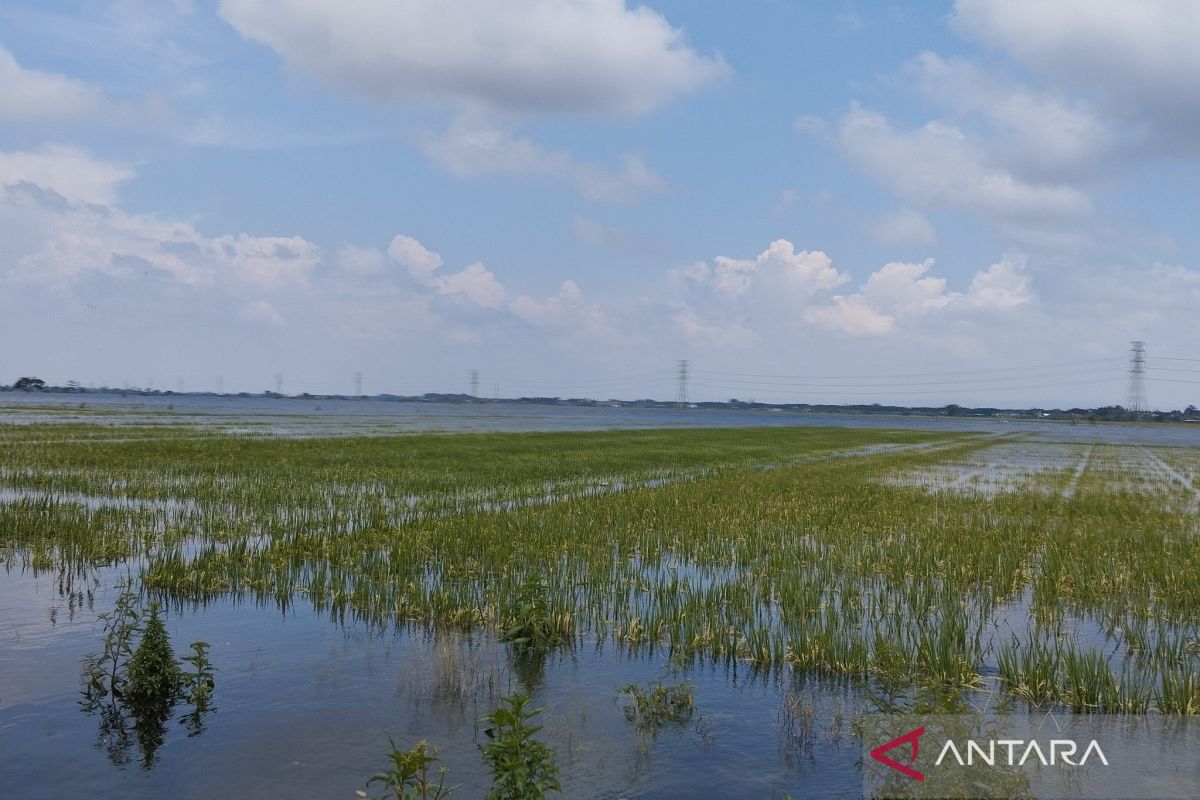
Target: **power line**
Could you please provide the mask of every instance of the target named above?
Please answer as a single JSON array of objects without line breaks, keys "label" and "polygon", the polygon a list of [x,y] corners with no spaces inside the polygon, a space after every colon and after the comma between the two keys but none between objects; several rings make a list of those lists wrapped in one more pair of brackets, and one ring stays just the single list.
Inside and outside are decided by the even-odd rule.
[{"label": "power line", "polygon": [[659,370],[616,376],[611,378],[582,381],[565,381],[559,378],[552,378],[524,377],[517,378],[502,375],[497,378],[507,384],[531,386],[540,385],[560,386],[565,385],[583,386],[596,385],[609,385],[653,379],[662,376]]},{"label": "power line", "polygon": [[1053,364],[967,369],[958,369],[947,371],[908,373],[877,373],[865,375],[829,375],[823,376],[809,375],[803,376],[751,373],[725,372],[706,370],[693,370],[693,374],[698,376],[703,375],[791,380],[866,380],[886,378],[900,378],[933,377],[999,372],[1057,370],[1070,367],[1081,367],[1087,365],[1095,365],[1098,369],[1101,364],[1111,364],[1124,361],[1123,357],[1106,357]]},{"label": "power line", "polygon": [[1149,380],[1159,382],[1164,382],[1186,384],[1200,385],[1200,380],[1173,379],[1169,378],[1158,378],[1150,376],[1146,379]]},{"label": "power line", "polygon": [[[847,388],[854,389],[886,389],[894,387],[929,386],[952,386],[962,384],[992,384],[998,382],[1056,377],[1063,375],[1076,375],[1083,376],[1105,374],[1112,374],[1110,369],[1091,369],[1058,370],[1052,375],[1018,375],[977,378],[948,379],[932,381],[895,381],[868,383],[825,383],[774,381],[751,381],[714,377],[718,381],[749,389],[772,386],[823,389]],[[701,381],[707,379],[700,374]]]},{"label": "power line", "polygon": [[[805,391],[805,395],[846,396],[862,396],[877,397],[888,394],[899,395],[930,395],[938,392],[937,388],[929,389],[917,389],[854,391],[863,387],[850,387],[843,389],[835,387],[825,387],[826,391],[818,390]],[[996,392],[1066,387],[1111,383],[1112,378],[1098,378],[1089,380],[1079,380],[1061,383],[1033,384],[979,387],[979,391]],[[747,387],[743,385],[737,385],[703,382],[695,382],[695,385],[705,388],[718,388],[738,390],[751,390],[768,393],[795,395],[799,393],[790,389],[778,389]],[[951,387],[945,391],[962,391],[962,388]]]},{"label": "power line", "polygon": [[606,380],[597,380],[586,382],[524,380],[505,378],[501,379],[510,392],[531,392],[541,395],[578,393],[583,394],[602,394],[606,392],[633,389],[645,387],[656,375],[648,372],[645,376]]}]

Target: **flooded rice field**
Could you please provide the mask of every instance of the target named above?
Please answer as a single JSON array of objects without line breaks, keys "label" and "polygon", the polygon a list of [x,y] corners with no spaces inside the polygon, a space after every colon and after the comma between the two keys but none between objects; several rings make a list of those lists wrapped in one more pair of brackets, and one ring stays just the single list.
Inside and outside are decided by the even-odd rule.
[{"label": "flooded rice field", "polygon": [[[830,428],[852,420],[736,415],[621,409],[511,410],[480,409],[356,411],[227,407],[213,420],[200,408],[38,406],[24,401],[0,422],[0,762],[0,795],[27,797],[347,797],[385,792],[367,779],[389,768],[389,738],[400,752],[427,740],[457,797],[480,798],[493,786],[497,713],[522,698],[565,797],[847,797],[863,791],[858,720],[879,711],[956,713],[988,705],[1023,713],[1189,716],[1200,713],[1200,431],[1183,427],[1077,426],[897,419]],[[170,691],[149,703],[143,688],[157,618],[179,664]]]},{"label": "flooded rice field", "polygon": [[[666,428],[833,426],[961,432],[1017,433],[1051,441],[1092,442],[1192,446],[1200,442],[1200,425],[1077,424],[1022,418],[823,413],[764,410],[643,407],[616,407],[608,405],[535,404],[500,401],[478,403],[406,402],[367,398],[324,398],[215,395],[30,394],[11,392],[0,395],[0,415],[7,424],[56,423],[86,423],[95,427],[122,427],[128,440],[168,436],[199,438],[214,434],[258,436],[382,436],[414,432],[510,432]],[[111,432],[78,429],[76,436],[112,438]]]}]

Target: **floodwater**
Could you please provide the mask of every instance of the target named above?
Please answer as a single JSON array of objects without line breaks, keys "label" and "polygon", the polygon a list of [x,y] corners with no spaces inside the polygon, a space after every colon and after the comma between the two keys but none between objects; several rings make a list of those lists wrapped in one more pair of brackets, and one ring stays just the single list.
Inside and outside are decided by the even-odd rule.
[{"label": "floodwater", "polygon": [[124,396],[117,394],[33,394],[0,392],[0,423],[71,422],[118,425],[201,425],[223,432],[294,436],[349,435],[393,435],[406,432],[537,431],[708,427],[831,426],[1023,434],[1050,441],[1192,446],[1200,445],[1200,424],[1080,424],[1034,419],[900,415],[867,415],[758,410],[549,405],[504,402],[470,403],[405,402],[370,399],[326,399],[217,396]]},{"label": "floodwater", "polygon": [[[861,744],[850,736],[850,714],[862,697],[840,685],[795,681],[787,671],[758,675],[736,662],[675,671],[663,652],[632,657],[611,646],[558,653],[539,666],[517,664],[487,635],[441,634],[332,620],[301,599],[287,608],[226,600],[169,610],[167,627],[178,656],[196,639],[208,641],[217,671],[214,703],[199,732],[185,724],[183,705],[165,722],[159,747],[146,747],[135,734],[123,739],[80,706],[80,661],[101,645],[102,625],[96,615],[113,607],[119,581],[137,565],[106,567],[72,579],[0,562],[0,797],[53,798],[76,796],[127,798],[353,797],[369,777],[387,767],[388,736],[404,748],[423,738],[438,748],[456,797],[482,798],[490,782],[479,751],[486,738],[479,720],[505,693],[532,689],[544,738],[554,746],[565,798],[684,797],[762,798],[858,796],[862,789]],[[1088,425],[1009,420],[801,414],[782,412],[287,399],[87,396],[25,396],[0,394],[0,423],[83,422],[119,425],[200,425],[218,432],[259,432],[264,435],[309,436],[437,431],[538,431],[701,426],[832,425],[1022,434],[1024,449],[1003,441],[957,471],[912,478],[921,483],[990,486],[1041,469],[1062,469],[1089,457],[1094,444],[1200,446],[1200,427]],[[638,734],[626,720],[621,686],[665,677],[695,684],[695,710],[690,720],[668,725],[655,737]],[[1000,615],[1007,636],[1025,622],[1028,597]],[[1166,478],[1185,480],[1170,457],[1141,450]]]},{"label": "floodwater", "polygon": [[172,611],[166,625],[179,656],[194,639],[208,640],[217,671],[214,701],[201,734],[190,736],[181,719],[188,708],[178,708],[148,768],[136,736],[121,754],[114,736],[102,736],[100,715],[83,712],[78,689],[81,658],[101,645],[102,630],[95,613],[112,608],[122,570],[110,569],[96,575],[90,607],[71,609],[56,575],[11,571],[0,577],[0,796],[30,798],[80,796],[133,798],[352,797],[368,777],[386,767],[387,736],[406,746],[424,737],[437,746],[458,798],[481,798],[491,782],[478,752],[486,738],[477,719],[493,709],[501,695],[532,687],[546,739],[554,745],[565,797],[842,797],[859,791],[858,746],[846,730],[803,738],[789,734],[785,699],[811,693],[811,705],[838,703],[836,689],[783,685],[779,677],[756,676],[737,665],[691,669],[685,677],[696,685],[693,719],[668,726],[654,739],[638,735],[625,719],[620,686],[664,677],[671,669],[663,656],[629,658],[617,650],[583,648],[551,657],[540,670],[520,671],[488,636],[435,636],[418,631],[379,630],[357,622],[334,623],[301,602],[289,610],[223,602]]}]

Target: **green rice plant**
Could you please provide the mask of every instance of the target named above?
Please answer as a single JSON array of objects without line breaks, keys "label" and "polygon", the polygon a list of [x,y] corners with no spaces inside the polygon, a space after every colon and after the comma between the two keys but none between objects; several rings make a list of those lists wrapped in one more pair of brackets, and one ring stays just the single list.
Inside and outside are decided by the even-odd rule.
[{"label": "green rice plant", "polygon": [[531,697],[525,694],[513,694],[501,698],[501,706],[481,721],[488,726],[484,731],[489,740],[482,748],[483,759],[493,775],[493,783],[487,795],[488,800],[542,800],[548,793],[561,791],[552,749],[543,742],[533,737],[542,729],[530,723],[543,709],[529,709]]},{"label": "green rice plant", "polygon": [[667,724],[684,724],[690,720],[694,711],[694,687],[690,682],[666,683],[662,679],[641,684],[631,683],[619,689],[618,693],[628,696],[631,702],[624,710],[627,721],[631,723],[639,735],[648,735],[652,738],[656,737]]},{"label": "green rice plant", "polygon": [[1159,687],[1155,700],[1156,707],[1161,713],[1191,715],[1200,714],[1200,675],[1194,670],[1180,668],[1164,671],[1161,675]]},{"label": "green rice plant", "polygon": [[952,609],[947,609],[942,613],[918,625],[916,648],[915,668],[920,676],[929,683],[978,688],[982,684],[982,680],[975,668],[979,652],[979,631],[972,636],[965,616]]},{"label": "green rice plant", "polygon": [[1123,674],[1119,682],[1118,695],[1111,703],[1107,711],[1111,713],[1138,714],[1143,714],[1148,711],[1154,698],[1154,689],[1140,674]]},{"label": "green rice plant", "polygon": [[1014,636],[1012,640],[1001,645],[997,656],[1000,680],[1007,692],[1026,698],[1034,707],[1056,699],[1059,693],[1058,676],[1060,655],[1056,646],[1045,638],[1031,633],[1023,643]]},{"label": "green rice plant", "polygon": [[[389,751],[388,756],[392,763],[391,768],[368,779],[367,787],[377,783],[382,784],[386,794],[378,796],[373,800],[440,800],[450,795],[458,786],[446,787],[445,783],[449,770],[444,767],[439,767],[436,784],[429,774],[429,769],[437,760],[437,751],[424,740],[420,741],[410,750],[402,751],[397,748],[394,741],[389,737]],[[363,799],[368,797],[367,792],[359,789],[355,794]]]},{"label": "green rice plant", "polygon": [[1111,710],[1121,704],[1121,694],[1107,662],[1102,653],[1092,650],[1081,652],[1071,646],[1061,653],[1059,700],[1076,712],[1095,712]]},{"label": "green rice plant", "polygon": [[[1200,608],[1200,551],[1195,546],[1195,493],[1154,465],[1155,458],[1193,476],[1194,450],[1098,445],[1086,454],[1077,446],[921,432],[803,428],[430,435],[307,439],[218,434],[185,426],[108,428],[70,423],[0,428],[0,554],[6,566],[57,571],[67,583],[83,581],[98,564],[127,563],[146,596],[181,607],[229,597],[285,609],[304,602],[336,623],[352,620],[437,633],[492,628],[526,667],[583,638],[642,657],[664,651],[683,663],[749,663],[757,676],[780,671],[827,676],[907,703],[917,690],[962,697],[979,686],[978,673],[995,666],[1010,695],[1085,710],[1136,711],[1163,698],[1162,680],[1194,668]],[[1069,637],[982,644],[981,630],[1027,614],[1046,631],[1081,621],[1107,632],[1125,662],[1104,675],[1090,655],[1074,654]],[[106,685],[99,656],[84,681]],[[125,680],[120,668],[107,674],[109,689]]]}]

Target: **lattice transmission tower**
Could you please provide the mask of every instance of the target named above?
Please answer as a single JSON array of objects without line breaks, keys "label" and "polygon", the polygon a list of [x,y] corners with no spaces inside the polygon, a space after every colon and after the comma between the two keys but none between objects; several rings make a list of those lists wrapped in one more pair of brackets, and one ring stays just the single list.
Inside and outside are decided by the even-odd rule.
[{"label": "lattice transmission tower", "polygon": [[688,393],[689,369],[689,364],[688,360],[684,359],[678,361],[677,371],[676,375],[678,383],[676,402],[682,404],[686,404],[689,402]]},{"label": "lattice transmission tower", "polygon": [[1145,343],[1141,341],[1132,341],[1131,346],[1131,355],[1129,371],[1129,378],[1126,403],[1126,408],[1130,413],[1141,414],[1149,411],[1144,382],[1145,370]]}]

